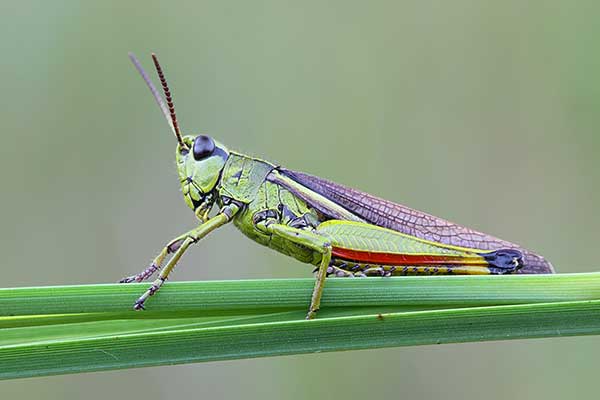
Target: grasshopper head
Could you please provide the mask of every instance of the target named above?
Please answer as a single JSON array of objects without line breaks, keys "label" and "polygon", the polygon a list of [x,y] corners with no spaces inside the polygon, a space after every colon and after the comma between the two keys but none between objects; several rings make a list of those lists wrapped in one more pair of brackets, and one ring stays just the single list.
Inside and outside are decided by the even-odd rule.
[{"label": "grasshopper head", "polygon": [[170,90],[156,55],[152,53],[152,58],[165,95],[166,105],[158,91],[137,59],[133,54],[129,53],[130,59],[146,83],[169,125],[178,142],[176,153],[176,161],[181,185],[186,203],[193,209],[198,217],[205,220],[216,199],[216,189],[219,183],[222,170],[229,156],[229,152],[226,147],[215,141],[211,137],[203,135],[195,136],[183,136],[180,131]]},{"label": "grasshopper head", "polygon": [[200,217],[205,217],[212,207],[216,199],[215,191],[220,180],[221,172],[229,155],[229,151],[225,146],[205,135],[197,136],[183,136],[182,144],[178,144],[176,152],[176,162],[182,190],[186,202],[196,213]]}]

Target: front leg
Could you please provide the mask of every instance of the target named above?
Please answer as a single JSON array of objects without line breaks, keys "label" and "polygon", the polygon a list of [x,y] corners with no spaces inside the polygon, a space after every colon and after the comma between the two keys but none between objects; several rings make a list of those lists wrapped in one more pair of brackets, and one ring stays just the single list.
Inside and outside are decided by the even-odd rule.
[{"label": "front leg", "polygon": [[[172,257],[167,264],[161,271],[158,277],[146,291],[134,304],[133,308],[136,310],[144,309],[144,304],[146,300],[160,289],[179,260],[191,244],[196,243],[214,230],[229,222],[240,208],[236,204],[231,204],[224,207],[217,215],[203,223],[193,230],[177,238],[172,242],[176,248]],[[169,251],[167,246],[157,258],[161,263]]]},{"label": "front leg", "polygon": [[330,264],[332,255],[332,247],[330,241],[324,237],[310,231],[301,229],[278,223],[269,223],[269,220],[258,224],[257,228],[267,233],[276,235],[293,243],[304,246],[320,254],[321,260],[318,270],[310,304],[306,319],[313,319],[319,309],[328,268]]},{"label": "front leg", "polygon": [[[154,259],[149,267],[135,275],[128,276],[120,280],[119,283],[123,283],[142,282],[150,277],[161,268],[162,264],[167,256],[177,251],[181,246],[186,238],[190,236],[193,236],[198,228],[194,228],[194,229],[179,236],[171,240],[161,251],[158,256]],[[195,211],[195,215],[203,225],[208,219],[209,207],[198,207]]]},{"label": "front leg", "polygon": [[120,280],[119,283],[124,283],[141,282],[147,279],[160,269],[166,257],[179,249],[187,236],[193,235],[197,228],[192,230],[173,239],[163,248],[158,256],[154,259],[149,267],[137,274],[126,277]]}]

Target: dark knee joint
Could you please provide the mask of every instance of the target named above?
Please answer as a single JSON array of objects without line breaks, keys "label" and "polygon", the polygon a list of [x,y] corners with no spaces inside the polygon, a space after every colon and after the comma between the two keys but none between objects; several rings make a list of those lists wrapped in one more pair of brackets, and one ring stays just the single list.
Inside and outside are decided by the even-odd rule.
[{"label": "dark knee joint", "polygon": [[181,246],[183,242],[183,240],[177,240],[176,242],[168,244],[167,246],[167,250],[168,254],[171,254],[177,251]]}]

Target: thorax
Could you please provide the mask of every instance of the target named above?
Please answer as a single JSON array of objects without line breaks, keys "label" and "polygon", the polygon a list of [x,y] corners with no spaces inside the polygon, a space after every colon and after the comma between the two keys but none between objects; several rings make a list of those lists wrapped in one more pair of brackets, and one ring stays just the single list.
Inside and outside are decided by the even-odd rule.
[{"label": "thorax", "polygon": [[269,210],[275,223],[288,224],[296,218],[313,214],[315,210],[311,210],[303,200],[297,197],[287,189],[274,183],[265,180],[259,187],[253,200],[245,205],[241,211],[235,216],[233,222],[236,227],[249,238],[261,244],[306,263],[315,263],[319,257],[315,255],[312,251],[273,235],[266,234],[255,227],[255,215]]}]

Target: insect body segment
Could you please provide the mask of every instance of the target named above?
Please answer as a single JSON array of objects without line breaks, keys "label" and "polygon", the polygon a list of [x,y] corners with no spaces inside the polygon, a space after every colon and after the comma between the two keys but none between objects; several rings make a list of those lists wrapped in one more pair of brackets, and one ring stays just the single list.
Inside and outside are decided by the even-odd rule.
[{"label": "insect body segment", "polygon": [[412,276],[421,275],[425,276],[436,275],[489,275],[491,270],[487,267],[481,266],[442,265],[400,266],[383,265],[359,263],[338,259],[333,261],[327,274],[339,277],[355,277],[378,276],[384,277],[395,276]]},{"label": "insect body segment", "polygon": [[[552,266],[544,258],[517,245],[323,179],[283,168],[266,161],[231,151],[207,135],[182,136],[176,123],[172,98],[156,57],[153,57],[169,104],[168,108],[135,58],[130,56],[152,92],[177,139],[176,160],[180,183],[186,204],[192,209],[200,222],[197,227],[175,238],[165,246],[149,267],[136,275],[125,278],[120,282],[140,282],[160,270],[159,276],[133,306],[143,310],[146,300],[160,289],[185,251],[211,232],[230,222],[252,240],[305,263],[315,265],[317,274],[307,318],[313,318],[319,308],[326,277],[332,275],[343,277],[367,276],[459,274],[498,274],[518,272],[535,273],[553,273]],[[213,217],[208,216],[215,205],[220,209]]]},{"label": "insect body segment", "polygon": [[206,216],[212,207],[216,199],[215,192],[221,172],[224,167],[229,156],[229,150],[223,145],[209,137],[204,135],[194,136],[186,136],[182,139],[185,146],[178,145],[176,152],[176,161],[182,192],[187,205],[195,211],[198,217],[202,217]]}]

